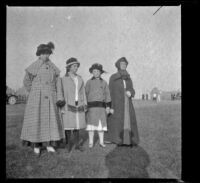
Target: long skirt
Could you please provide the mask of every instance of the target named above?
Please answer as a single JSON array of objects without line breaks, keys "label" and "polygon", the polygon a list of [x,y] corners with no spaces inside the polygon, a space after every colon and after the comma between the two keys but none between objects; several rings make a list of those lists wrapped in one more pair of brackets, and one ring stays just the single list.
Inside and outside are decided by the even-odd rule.
[{"label": "long skirt", "polygon": [[105,141],[109,141],[116,144],[132,145],[136,145],[139,143],[139,139],[138,132],[137,124],[134,107],[130,105],[132,105],[129,98],[125,95],[124,96],[124,104],[122,110],[124,110],[123,112],[123,116],[121,119],[117,112],[120,112],[114,109],[114,114],[109,117],[108,122],[108,130],[105,134]]},{"label": "long skirt", "polygon": [[130,145],[131,143],[131,135],[130,137],[131,131],[130,121],[129,108],[129,103],[128,99],[129,100],[127,96],[125,94],[125,99],[124,114],[124,124],[123,128],[124,132],[123,135],[123,139],[122,144]]}]

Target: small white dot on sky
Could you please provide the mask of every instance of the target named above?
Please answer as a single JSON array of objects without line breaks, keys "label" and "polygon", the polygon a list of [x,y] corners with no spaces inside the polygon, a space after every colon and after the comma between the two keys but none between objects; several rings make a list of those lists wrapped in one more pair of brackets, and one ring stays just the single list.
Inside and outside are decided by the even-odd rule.
[{"label": "small white dot on sky", "polygon": [[55,27],[53,26],[55,25],[50,25],[51,28]]},{"label": "small white dot on sky", "polygon": [[71,19],[71,16],[67,16],[66,19],[69,20]]}]

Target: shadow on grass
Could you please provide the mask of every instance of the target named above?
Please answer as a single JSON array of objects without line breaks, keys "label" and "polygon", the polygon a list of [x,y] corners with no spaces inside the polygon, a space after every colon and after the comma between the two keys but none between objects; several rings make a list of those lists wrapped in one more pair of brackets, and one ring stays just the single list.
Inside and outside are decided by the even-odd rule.
[{"label": "shadow on grass", "polygon": [[122,146],[121,147],[117,147],[114,149],[108,154],[107,155],[105,159],[106,166],[108,169],[109,173],[108,178],[150,178],[146,169],[150,163],[150,159],[148,154],[147,153],[143,148],[139,146],[135,146],[131,148]]}]

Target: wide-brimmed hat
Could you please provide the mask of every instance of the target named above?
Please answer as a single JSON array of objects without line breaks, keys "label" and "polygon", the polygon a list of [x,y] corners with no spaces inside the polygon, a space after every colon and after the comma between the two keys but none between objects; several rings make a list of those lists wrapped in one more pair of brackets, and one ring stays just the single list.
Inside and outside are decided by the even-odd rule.
[{"label": "wide-brimmed hat", "polygon": [[74,64],[78,64],[78,68],[80,66],[80,62],[78,62],[78,60],[76,58],[72,57],[70,58],[66,61],[66,66],[67,68],[72,65]]},{"label": "wide-brimmed hat", "polygon": [[51,42],[50,42],[46,44],[40,44],[37,48],[36,55],[39,56],[42,54],[48,53],[46,54],[52,54],[53,51],[51,50],[55,49],[55,47],[53,43]]},{"label": "wide-brimmed hat", "polygon": [[127,66],[128,64],[128,62],[126,58],[124,57],[122,57],[116,61],[115,65],[119,70],[120,68],[120,62],[126,62]]},{"label": "wide-brimmed hat", "polygon": [[93,64],[89,69],[89,71],[91,74],[93,70],[96,69],[100,71],[102,73],[100,74],[107,72],[103,70],[103,66],[101,64],[97,63]]}]

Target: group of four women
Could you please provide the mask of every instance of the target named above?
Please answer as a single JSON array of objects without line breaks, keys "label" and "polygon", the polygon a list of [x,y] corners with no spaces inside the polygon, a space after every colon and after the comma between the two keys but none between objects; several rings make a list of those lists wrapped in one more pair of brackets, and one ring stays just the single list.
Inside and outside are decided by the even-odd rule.
[{"label": "group of four women", "polygon": [[105,143],[114,143],[120,146],[123,145],[133,146],[139,143],[138,131],[135,113],[132,101],[135,94],[130,76],[126,70],[128,63],[125,57],[120,58],[115,65],[119,71],[110,77],[109,86],[106,81],[102,79],[101,75],[105,72],[101,64],[95,63],[90,67],[89,71],[93,76],[85,85],[81,76],[76,73],[81,63],[75,58],[71,58],[66,61],[66,75],[60,78],[60,70],[51,62],[49,58],[54,48],[54,44],[51,41],[47,44],[42,44],[37,47],[36,55],[38,56],[38,60],[31,64],[26,70],[26,74],[24,78],[24,86],[29,93],[24,116],[24,120],[22,128],[21,137],[23,144],[33,146],[35,154],[40,154],[41,147],[46,147],[48,152],[55,152],[55,148],[61,140],[65,139],[66,145],[69,152],[71,148],[72,131],[75,138],[75,149],[82,151],[84,150],[80,142],[79,133],[80,129],[87,129],[89,136],[89,147],[92,148],[93,146],[94,131],[98,131],[99,137],[99,142],[101,147],[105,147]]}]

